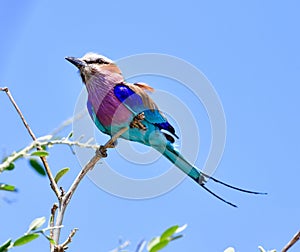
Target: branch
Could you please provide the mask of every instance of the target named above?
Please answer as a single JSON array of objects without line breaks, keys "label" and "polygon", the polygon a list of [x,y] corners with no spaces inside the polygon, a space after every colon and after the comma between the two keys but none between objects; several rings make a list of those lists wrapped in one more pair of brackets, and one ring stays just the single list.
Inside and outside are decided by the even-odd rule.
[{"label": "branch", "polygon": [[[4,91],[7,95],[12,104],[20,117],[23,123],[29,134],[34,141],[38,140],[29,126],[22,113],[20,109],[16,103],[8,88],[6,87],[0,87],[0,91]],[[60,193],[57,185],[55,181],[51,171],[48,163],[46,157],[40,157],[41,160],[44,166],[48,177],[50,181],[50,185],[52,189],[58,198],[60,197]],[[41,150],[43,149],[39,146],[36,146],[37,150]]]},{"label": "branch", "polygon": [[[60,226],[62,224],[64,216],[65,211],[71,199],[79,184],[84,177],[87,173],[89,171],[94,168],[96,164],[101,158],[106,157],[106,152],[107,148],[111,148],[119,137],[129,129],[128,127],[125,127],[120,130],[114,135],[112,137],[109,141],[107,141],[105,145],[96,150],[96,152],[94,156],[85,166],[79,173],[72,184],[69,189],[64,196],[61,197],[61,199],[59,209],[56,220],[56,226]],[[60,229],[57,229],[54,231],[53,238],[57,245],[58,243],[59,245]]]},{"label": "branch", "polygon": [[[64,193],[63,189],[59,190],[57,183],[55,181],[45,156],[40,157],[44,166],[48,177],[50,181],[50,186],[56,195],[59,202],[59,206],[55,205],[54,204],[51,210],[50,225],[50,237],[54,240],[56,245],[50,245],[51,251],[56,252],[63,252],[71,241],[77,229],[73,229],[67,240],[63,243],[59,245],[60,232],[65,211],[71,199],[79,184],[84,177],[96,164],[100,159],[107,156],[107,148],[113,148],[116,140],[130,128],[128,126],[121,129],[103,146],[99,148],[95,145],[89,145],[89,141],[86,143],[73,142],[66,138],[58,140],[51,140],[52,135],[37,139],[24,117],[21,111],[16,103],[7,87],[0,87],[0,91],[4,91],[7,95],[16,110],[29,134],[34,142],[30,145],[18,152],[16,152],[9,156],[4,163],[0,164],[0,172],[4,170],[7,166],[19,158],[27,155],[35,147],[38,151],[43,150],[41,146],[44,145],[59,144],[76,145],[82,147],[97,148],[95,155],[85,166],[79,173],[70,187],[68,191]],[[66,126],[70,124],[71,120],[67,120],[58,129],[54,131],[54,135]],[[55,223],[55,227],[54,225],[55,213],[58,209]],[[142,120],[138,118],[133,120]]]},{"label": "branch", "polygon": [[93,168],[98,161],[103,157],[106,157],[104,153],[102,152],[105,152],[107,148],[111,148],[117,139],[124,133],[128,130],[128,127],[125,127],[120,130],[114,135],[112,137],[105,145],[100,147],[100,149],[97,149],[95,155],[85,166],[78,175],[74,181],[70,188],[66,194],[66,204],[68,204],[78,185],[82,179],[86,174],[89,170],[93,169]]},{"label": "branch", "polygon": [[89,144],[89,141],[88,141],[84,143],[77,141],[72,141],[67,138],[57,139],[51,140],[52,136],[51,135],[47,135],[39,138],[35,141],[33,142],[29,145],[22,149],[17,152],[13,152],[11,155],[6,158],[4,162],[0,164],[0,173],[4,171],[11,163],[15,162],[19,158],[27,156],[29,153],[31,151],[39,146],[50,146],[59,144],[64,145],[73,146],[77,146],[82,148],[86,148],[97,149],[100,147],[97,145],[93,145]]},{"label": "branch", "polygon": [[[50,232],[50,238],[53,239],[53,230],[54,224],[55,214],[58,207],[57,203],[54,203],[53,208],[52,206],[51,210],[49,225],[50,229],[51,227]],[[53,245],[54,244],[50,243],[50,251],[54,250],[53,249]]]},{"label": "branch", "polygon": [[289,250],[300,238],[300,231],[298,231],[294,236],[282,250],[281,252],[285,252]]},{"label": "branch", "polygon": [[78,230],[77,228],[74,228],[71,232],[67,239],[64,243],[61,244],[61,246],[65,251],[68,247],[67,245],[72,242],[72,239],[75,234]]}]

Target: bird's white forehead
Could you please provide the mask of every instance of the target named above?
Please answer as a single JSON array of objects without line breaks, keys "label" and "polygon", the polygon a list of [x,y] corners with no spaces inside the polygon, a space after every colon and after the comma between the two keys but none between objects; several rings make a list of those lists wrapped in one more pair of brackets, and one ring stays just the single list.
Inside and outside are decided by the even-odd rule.
[{"label": "bird's white forehead", "polygon": [[109,63],[113,63],[113,61],[105,56],[95,53],[91,52],[90,52],[88,53],[87,53],[81,58],[82,60],[95,61],[100,58],[104,61]]}]

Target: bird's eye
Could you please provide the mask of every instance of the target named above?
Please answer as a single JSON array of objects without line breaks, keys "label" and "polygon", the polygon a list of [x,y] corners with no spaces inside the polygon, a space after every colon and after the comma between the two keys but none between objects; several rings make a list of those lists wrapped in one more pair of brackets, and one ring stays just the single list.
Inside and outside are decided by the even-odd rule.
[{"label": "bird's eye", "polygon": [[108,64],[110,63],[106,61],[101,58],[100,58],[96,60],[96,63],[101,64]]},{"label": "bird's eye", "polygon": [[106,63],[100,58],[99,57],[96,61],[96,63],[101,64]]}]

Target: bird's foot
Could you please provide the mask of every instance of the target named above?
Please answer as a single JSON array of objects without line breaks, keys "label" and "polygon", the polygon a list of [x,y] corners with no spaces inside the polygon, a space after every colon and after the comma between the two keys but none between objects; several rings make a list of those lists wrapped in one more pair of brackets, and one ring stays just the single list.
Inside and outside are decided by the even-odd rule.
[{"label": "bird's foot", "polygon": [[144,112],[141,113],[135,116],[130,124],[130,128],[137,128],[143,130],[147,130],[147,127],[140,121],[143,121],[145,118]]},{"label": "bird's foot", "polygon": [[108,156],[107,153],[107,148],[101,145],[97,151],[100,156],[104,158]]}]

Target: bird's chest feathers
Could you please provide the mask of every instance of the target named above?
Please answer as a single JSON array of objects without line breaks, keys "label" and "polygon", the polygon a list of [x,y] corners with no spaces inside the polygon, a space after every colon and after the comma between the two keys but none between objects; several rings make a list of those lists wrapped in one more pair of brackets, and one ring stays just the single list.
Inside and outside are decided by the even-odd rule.
[{"label": "bird's chest feathers", "polygon": [[98,119],[104,127],[105,126],[120,125],[125,123],[129,124],[133,117],[133,115],[116,97],[114,93],[114,86],[104,85],[96,85],[92,86],[87,86],[88,90],[88,98],[90,102],[91,102]]}]

